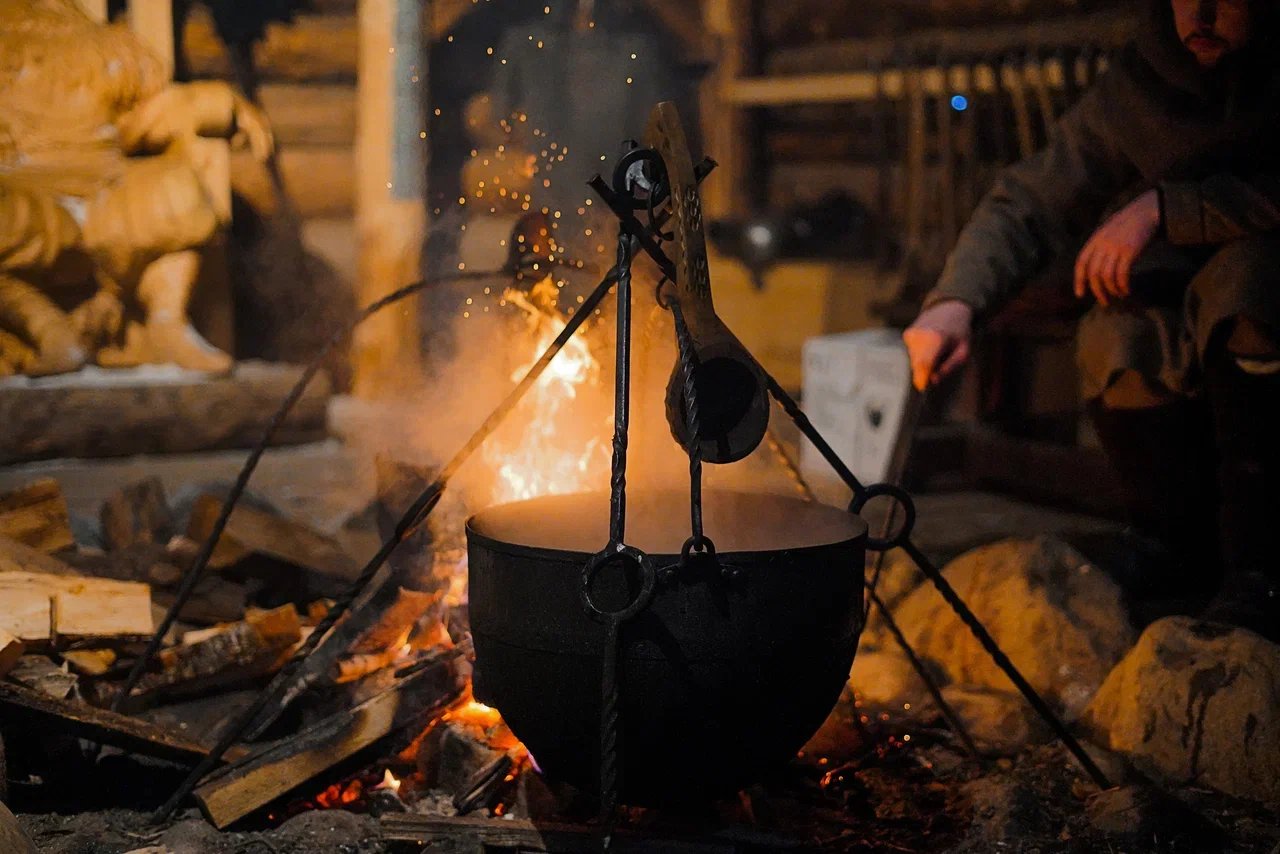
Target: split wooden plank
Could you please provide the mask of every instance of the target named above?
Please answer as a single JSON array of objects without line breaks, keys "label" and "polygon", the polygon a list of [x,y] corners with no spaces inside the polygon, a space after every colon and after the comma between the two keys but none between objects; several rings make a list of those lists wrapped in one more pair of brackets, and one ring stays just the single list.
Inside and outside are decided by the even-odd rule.
[{"label": "split wooden plank", "polygon": [[[384,815],[381,819],[382,838],[391,842],[405,842],[423,845],[466,837],[477,839],[485,850],[515,850],[566,854],[584,854],[601,851],[601,828],[591,826],[537,821],[463,817],[439,817],[400,813]],[[623,829],[614,833],[610,850],[621,852],[662,852],[697,854],[736,854],[741,851],[807,850],[812,844],[787,837],[743,827],[734,827],[695,836],[674,837]]]},{"label": "split wooden plank", "polygon": [[[0,710],[5,720],[51,728],[75,736],[138,753],[192,765],[207,755],[207,748],[201,744],[184,739],[161,728],[137,719],[68,700],[58,700],[17,684],[0,682]],[[228,752],[227,762],[246,756],[246,749],[237,747]]]},{"label": "split wooden plank", "polygon": [[283,662],[286,655],[302,637],[300,617],[292,604],[271,610],[250,613],[244,621],[202,634],[193,642],[163,649],[157,656],[158,671],[145,674],[134,690],[131,700],[159,695],[205,693],[270,672]]},{"label": "split wooden plank", "polygon": [[25,646],[19,638],[0,627],[0,679],[9,672],[22,656],[25,650]]},{"label": "split wooden plank", "polygon": [[68,507],[57,480],[44,477],[17,490],[0,496],[0,533],[46,553],[52,553],[74,546],[75,542],[70,527]]},{"label": "split wooden plank", "polygon": [[276,744],[207,778],[195,791],[195,799],[209,821],[221,830],[321,775],[345,759],[393,733],[414,726],[423,726],[461,693],[460,677],[450,662],[444,661],[400,679],[394,686],[350,710],[333,715],[284,742]]},{"label": "split wooden plank", "polygon": [[[257,554],[273,558],[341,581],[349,581],[359,573],[359,566],[335,540],[292,520],[246,506],[242,504],[233,510],[214,555],[224,559],[230,557],[228,550],[237,549],[242,555]],[[191,540],[202,542],[207,539],[221,510],[222,500],[211,494],[198,498],[193,507],[187,533]]]},{"label": "split wooden plank", "polygon": [[146,584],[102,579],[21,571],[0,571],[0,626],[25,641],[51,642],[60,639],[97,638],[126,639],[144,638],[153,632],[150,589]]}]

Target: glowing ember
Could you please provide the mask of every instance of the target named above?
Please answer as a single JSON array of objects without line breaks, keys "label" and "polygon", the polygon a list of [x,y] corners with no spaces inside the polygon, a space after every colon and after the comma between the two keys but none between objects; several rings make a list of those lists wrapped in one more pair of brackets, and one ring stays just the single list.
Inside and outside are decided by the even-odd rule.
[{"label": "glowing ember", "polygon": [[[495,475],[491,499],[497,503],[582,491],[601,481],[600,473],[608,460],[605,437],[608,432],[607,422],[594,423],[577,404],[585,388],[598,388],[601,367],[581,333],[571,338],[531,389],[513,421],[519,423],[519,429],[496,434],[484,450],[484,458]],[[513,289],[506,292],[503,298],[525,312],[529,330],[530,356],[511,375],[515,382],[522,378],[567,324],[554,304],[559,292],[550,275],[537,284],[528,295]]]}]

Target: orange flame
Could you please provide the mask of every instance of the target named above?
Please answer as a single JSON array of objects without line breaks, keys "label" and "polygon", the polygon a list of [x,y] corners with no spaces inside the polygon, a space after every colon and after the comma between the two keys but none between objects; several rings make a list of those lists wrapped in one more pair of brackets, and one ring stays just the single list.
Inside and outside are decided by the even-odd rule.
[{"label": "orange flame", "polygon": [[[590,487],[595,472],[607,462],[606,443],[601,439],[607,432],[607,423],[594,424],[578,405],[584,389],[598,387],[601,367],[581,332],[570,339],[545,370],[520,406],[519,429],[495,435],[484,449],[484,458],[495,475],[492,493],[494,503],[582,491]],[[519,381],[566,326],[566,319],[554,306],[558,290],[548,276],[527,295],[517,290],[508,290],[503,298],[525,312],[532,346],[528,360],[511,374],[513,381]]]}]

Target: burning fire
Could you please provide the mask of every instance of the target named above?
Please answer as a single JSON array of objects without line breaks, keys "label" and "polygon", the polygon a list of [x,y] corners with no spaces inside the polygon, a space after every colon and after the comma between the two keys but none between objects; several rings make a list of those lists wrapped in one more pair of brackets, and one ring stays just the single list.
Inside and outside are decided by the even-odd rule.
[{"label": "burning fire", "polygon": [[[576,405],[585,389],[599,387],[600,365],[583,335],[579,332],[558,353],[521,404],[520,415],[511,420],[520,424],[517,430],[499,432],[485,447],[484,458],[495,475],[492,491],[492,502],[497,503],[582,491],[598,480],[592,476],[609,460],[603,436],[607,434],[607,423],[596,424]],[[559,291],[549,275],[527,294],[511,288],[503,297],[523,311],[529,329],[530,355],[511,375],[512,381],[519,381],[566,326],[566,319],[554,305]]]}]

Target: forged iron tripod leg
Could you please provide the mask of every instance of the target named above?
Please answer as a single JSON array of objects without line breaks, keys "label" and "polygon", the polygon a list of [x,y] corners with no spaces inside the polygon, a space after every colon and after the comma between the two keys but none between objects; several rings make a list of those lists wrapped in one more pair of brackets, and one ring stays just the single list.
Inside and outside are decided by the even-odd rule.
[{"label": "forged iron tripod leg", "polygon": [[970,757],[980,763],[984,761],[968,730],[951,705],[945,699],[937,682],[924,663],[918,656],[893,618],[887,606],[869,582],[866,586],[869,600],[878,611],[885,625],[917,674],[921,679],[943,718],[961,741]]},{"label": "forged iron tripod leg", "polygon": [[[966,727],[951,705],[945,700],[936,681],[892,617],[888,608],[875,591],[886,552],[877,552],[873,577],[869,580],[864,578],[864,587],[867,593],[867,613],[864,617],[864,629],[871,607],[876,607],[890,633],[925,686],[944,719],[960,740],[971,757],[981,763],[983,760]],[[921,395],[913,393],[903,424],[891,466],[891,477],[900,477],[905,466],[905,450],[910,444],[910,435],[914,430],[918,415]],[[807,500],[815,501],[816,497],[802,473],[780,442],[775,439],[770,446],[796,483],[798,488]],[[890,510],[883,533],[886,537],[890,534],[895,503]]]},{"label": "forged iron tripod leg", "polygon": [[[393,534],[370,560],[348,590],[330,608],[325,617],[304,643],[255,700],[230,726],[209,753],[188,775],[173,794],[152,816],[154,822],[166,821],[182,801],[222,757],[273,704],[280,710],[278,699],[295,680],[304,663],[350,606],[376,579],[390,554],[434,509],[453,475],[507,417],[560,351],[609,292],[618,276],[617,270],[611,270],[572,317],[539,359],[445,466],[435,480],[413,503],[399,521]],[[310,376],[305,375],[269,427],[267,434],[246,463],[237,482],[240,490],[229,496],[219,520],[223,527],[278,422],[301,394],[304,381],[314,374],[327,351],[309,367]],[[354,326],[380,309],[426,286],[426,282],[417,282],[368,306],[355,323],[335,334],[331,343],[342,340]],[[183,589],[194,588],[221,533],[221,528],[217,524],[184,582]],[[180,599],[166,616],[175,617],[181,605]],[[157,649],[164,632],[159,631],[152,642]]]},{"label": "forged iron tripod leg", "polygon": [[[1092,779],[1101,788],[1111,788],[1110,781],[1059,717],[1028,682],[941,573],[909,538],[910,518],[894,544],[901,547],[935,586],[948,604],[983,647],[993,661],[1010,679],[1039,716],[1047,723]],[[823,456],[854,494],[854,505],[861,506],[869,495],[868,487],[861,483],[806,416],[798,404],[763,366],[759,366],[771,393],[805,436]],[[903,492],[901,496],[909,505],[909,498]],[[881,485],[871,491],[884,490]]]}]

